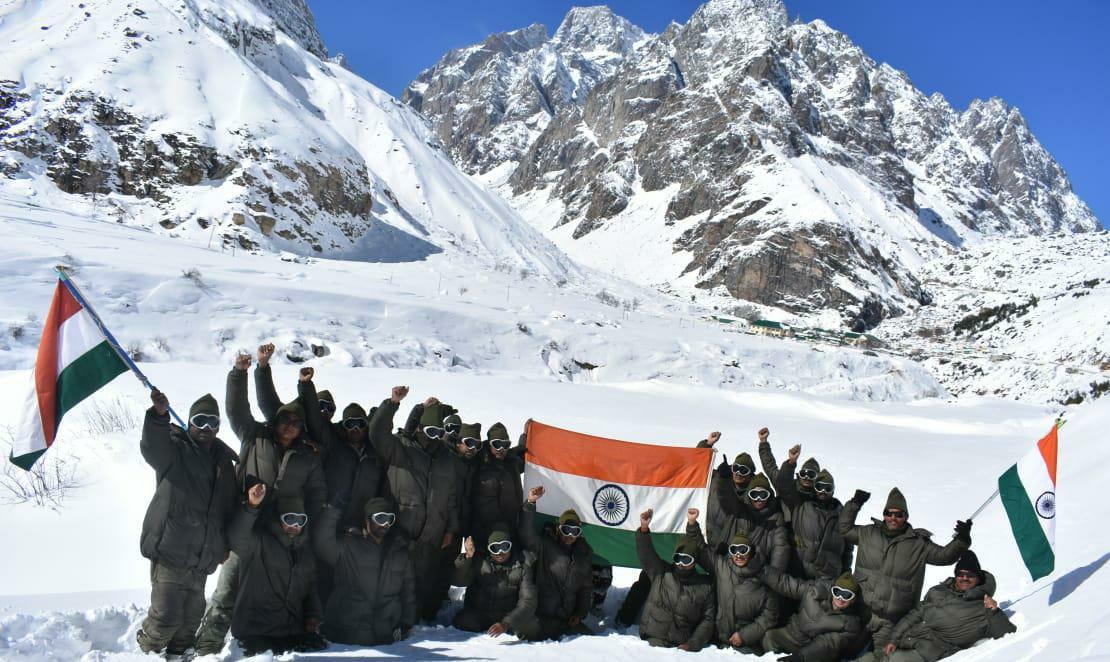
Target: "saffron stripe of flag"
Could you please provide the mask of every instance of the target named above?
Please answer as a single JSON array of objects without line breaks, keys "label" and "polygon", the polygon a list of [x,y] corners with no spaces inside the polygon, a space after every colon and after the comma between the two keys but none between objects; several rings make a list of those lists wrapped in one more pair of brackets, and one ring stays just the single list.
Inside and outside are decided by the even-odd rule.
[{"label": "saffron stripe of flag", "polygon": [[1056,481],[1058,446],[1058,425],[1051,430],[1034,448],[1001,475],[998,481],[1000,495],[1022,558],[1034,581],[1052,573],[1055,564],[1054,545],[1055,541]]},{"label": "saffron stripe of flag", "polygon": [[617,566],[640,567],[635,550],[635,532],[639,525],[639,513],[650,508],[655,511],[651,525],[653,543],[663,559],[669,559],[679,538],[685,535],[686,510],[693,507],[705,512],[712,459],[712,449],[661,446],[613,440],[574,432],[532,421],[528,426],[524,479],[525,492],[536,485],[544,486],[545,494],[536,505],[539,521],[552,521],[568,509],[574,509],[583,523],[583,532],[597,557]]},{"label": "saffron stripe of flag", "polygon": [[63,416],[80,402],[127,370],[127,366],[110,345],[91,313],[82,306],[63,281],[59,280],[48,312],[31,378],[32,384],[25,402],[23,421],[18,429],[10,457],[10,461],[28,471],[53,443]]}]

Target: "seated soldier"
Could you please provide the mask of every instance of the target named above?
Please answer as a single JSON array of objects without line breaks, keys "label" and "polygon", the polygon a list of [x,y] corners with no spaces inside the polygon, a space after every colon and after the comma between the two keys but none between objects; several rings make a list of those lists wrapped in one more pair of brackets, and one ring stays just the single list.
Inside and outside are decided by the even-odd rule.
[{"label": "seated soldier", "polygon": [[777,659],[783,662],[834,662],[849,654],[856,645],[864,626],[859,610],[859,586],[848,571],[836,579],[826,578],[811,580],[803,580],[792,577],[772,568],[765,568],[762,574],[763,580],[772,590],[789,599],[799,601],[798,611],[791,616],[786,626],[765,633],[762,643],[765,650],[772,652],[790,654]]},{"label": "seated soldier", "polygon": [[969,550],[964,552],[956,563],[954,575],[929,590],[921,603],[899,621],[884,651],[889,662],[934,662],[970,647],[978,640],[986,638],[999,638],[1017,630],[992,597],[996,586],[994,575],[981,569],[976,555]]},{"label": "seated soldier", "polygon": [[452,623],[457,629],[474,632],[484,632],[494,637],[507,633],[515,634],[522,639],[536,639],[540,633],[535,614],[537,597],[534,575],[535,556],[532,552],[515,548],[505,526],[496,526],[487,539],[487,555],[477,555],[473,536],[464,539],[464,551],[456,559],[453,584],[467,587],[463,608],[455,617]]},{"label": "seated soldier", "polygon": [[538,486],[530,489],[528,497],[523,505],[520,523],[520,536],[525,546],[538,556],[535,566],[538,601],[536,610],[541,639],[557,639],[565,635],[594,634],[582,621],[591,606],[593,590],[592,572],[593,552],[583,535],[581,521],[575,510],[568,510],[561,515],[557,523],[545,525],[543,531],[537,535],[534,522],[537,501],[544,495],[544,487]]},{"label": "seated soldier", "polygon": [[640,637],[653,646],[672,647],[691,652],[697,652],[712,640],[716,615],[716,599],[714,593],[713,579],[696,571],[695,565],[696,543],[684,539],[676,547],[671,563],[667,563],[659,557],[652,543],[649,528],[654,510],[649,509],[640,514],[640,525],[636,534],[636,546],[638,559],[651,584],[640,622]]},{"label": "seated soldier", "polygon": [[230,630],[247,656],[270,650],[274,652],[320,650],[327,644],[318,633],[322,611],[316,589],[316,561],[309,544],[306,528],[308,521],[303,500],[297,497],[278,497],[277,508],[269,512],[261,527],[255,527],[266,492],[265,484],[258,483],[249,488],[247,504],[236,515],[228,534],[231,546],[240,559],[240,581]]},{"label": "seated soldier", "polygon": [[335,584],[325,609],[324,633],[330,641],[347,644],[366,645],[388,644],[406,638],[418,618],[413,564],[410,554],[410,543],[399,527],[395,527],[396,509],[386,497],[375,497],[364,504],[364,519],[362,528],[349,528],[337,537],[336,528],[345,504],[339,503],[325,509],[315,536],[315,550],[319,560],[333,566]]},{"label": "seated soldier", "polygon": [[763,653],[761,642],[764,634],[779,622],[779,599],[760,579],[763,561],[750,539],[743,533],[736,533],[723,550],[719,551],[705,542],[698,521],[699,509],[689,509],[687,516],[687,537],[697,544],[696,560],[699,564],[712,572],[716,585],[717,607],[716,625],[718,646],[731,647],[741,652],[759,655]]}]

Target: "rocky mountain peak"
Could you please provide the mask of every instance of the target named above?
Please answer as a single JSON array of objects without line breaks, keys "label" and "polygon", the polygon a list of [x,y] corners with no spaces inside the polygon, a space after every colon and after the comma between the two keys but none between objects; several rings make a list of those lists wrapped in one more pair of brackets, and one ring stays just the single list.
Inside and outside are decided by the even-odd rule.
[{"label": "rocky mountain peak", "polygon": [[771,36],[789,24],[788,12],[782,0],[709,0],[695,11],[690,20],[689,24],[700,24],[713,29],[726,29],[748,34],[760,31]]},{"label": "rocky mountain peak", "polygon": [[277,27],[293,39],[305,49],[323,60],[328,59],[327,49],[320,36],[312,13],[305,0],[252,0],[252,2],[263,10],[274,20]]},{"label": "rocky mountain peak", "polygon": [[645,38],[645,32],[626,19],[615,14],[606,6],[593,6],[589,7],[573,7],[566,15],[557,30],[552,40],[561,49],[571,48],[584,52],[604,50],[622,53],[628,53],[634,48],[635,44]]},{"label": "rocky mountain peak", "polygon": [[538,23],[533,23],[525,28],[494,34],[484,40],[483,45],[512,53],[523,53],[538,47],[548,41],[548,31],[545,25]]}]

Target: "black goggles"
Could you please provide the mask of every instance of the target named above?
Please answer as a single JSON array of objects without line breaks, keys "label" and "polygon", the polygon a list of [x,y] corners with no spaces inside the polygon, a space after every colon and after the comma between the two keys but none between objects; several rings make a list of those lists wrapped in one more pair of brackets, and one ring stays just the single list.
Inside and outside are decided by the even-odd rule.
[{"label": "black goggles", "polygon": [[748,491],[747,494],[748,498],[753,501],[766,501],[772,496],[769,490],[762,488],[755,488]]},{"label": "black goggles", "polygon": [[834,490],[834,486],[832,482],[819,481],[815,482],[814,489],[816,492],[823,493],[832,493]]},{"label": "black goggles", "polygon": [[368,427],[367,421],[363,418],[349,418],[342,421],[342,426],[347,430],[364,429]]},{"label": "black goggles", "polygon": [[694,564],[695,560],[693,556],[689,554],[675,552],[672,558],[674,564],[681,566],[690,566]]},{"label": "black goggles", "polygon": [[378,512],[372,514],[369,519],[375,524],[379,526],[386,527],[392,526],[396,519],[396,514],[389,512]]},{"label": "black goggles", "polygon": [[897,510],[884,510],[883,513],[884,517],[889,517],[899,519],[904,519],[908,516],[905,511]]},{"label": "black goggles", "polygon": [[811,469],[803,469],[798,472],[799,478],[809,480],[815,480],[819,471]]},{"label": "black goggles", "polygon": [[833,586],[831,589],[832,596],[846,602],[853,600],[856,595],[854,591],[837,586]]},{"label": "black goggles", "polygon": [[441,439],[445,433],[444,427],[430,426],[425,426],[422,430],[425,435],[430,439]]},{"label": "black goggles", "polygon": [[220,425],[220,418],[216,415],[198,413],[191,417],[189,420],[190,425],[198,428],[210,430],[217,430]]},{"label": "black goggles", "polygon": [[461,443],[468,449],[473,450],[481,449],[483,445],[483,441],[481,439],[472,437],[468,437],[461,439]]},{"label": "black goggles", "polygon": [[286,526],[301,528],[307,525],[308,519],[308,515],[303,513],[283,513],[280,518],[282,524]]},{"label": "black goggles", "polygon": [[450,423],[444,423],[444,428],[447,434],[451,434],[458,433],[461,428],[461,423],[456,423],[452,422]]},{"label": "black goggles", "polygon": [[564,536],[573,537],[577,537],[581,535],[581,526],[577,525],[567,524],[563,524],[559,525],[559,533]]},{"label": "black goggles", "polygon": [[511,441],[507,439],[490,439],[489,443],[493,449],[498,450],[508,450],[511,446]]},{"label": "black goggles", "polygon": [[954,573],[955,578],[970,579],[979,579],[979,574],[973,571],[963,570],[959,570]]},{"label": "black goggles", "polygon": [[334,413],[336,410],[336,406],[334,402],[327,400],[319,400],[318,402],[321,412]]},{"label": "black goggles", "polygon": [[728,548],[729,554],[733,556],[748,556],[752,550],[751,546],[746,544],[730,544]]},{"label": "black goggles", "polygon": [[487,549],[491,554],[496,555],[507,553],[512,549],[512,542],[508,540],[499,541],[488,544]]},{"label": "black goggles", "polygon": [[740,476],[745,476],[750,475],[754,472],[751,466],[740,464],[732,464],[731,467],[732,474]]}]

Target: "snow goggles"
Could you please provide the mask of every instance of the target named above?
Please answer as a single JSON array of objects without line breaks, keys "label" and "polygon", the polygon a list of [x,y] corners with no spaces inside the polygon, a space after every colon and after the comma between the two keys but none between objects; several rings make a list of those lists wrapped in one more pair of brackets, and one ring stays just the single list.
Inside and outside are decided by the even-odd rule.
[{"label": "snow goggles", "polygon": [[854,591],[837,586],[833,586],[831,589],[832,596],[846,602],[853,600],[856,595]]},{"label": "snow goggles", "polygon": [[798,472],[799,478],[808,480],[812,480],[816,479],[818,472],[817,470],[809,469],[803,469]]},{"label": "snow goggles", "polygon": [[458,433],[461,427],[461,424],[452,422],[453,423],[445,423],[443,427],[448,434]]},{"label": "snow goggles", "polygon": [[307,525],[308,515],[303,513],[283,513],[280,518],[282,524],[286,526],[301,528]]},{"label": "snow goggles", "polygon": [[728,548],[729,554],[733,556],[748,556],[752,550],[751,546],[746,544],[730,544]]},{"label": "snow goggles", "polygon": [[334,402],[327,400],[319,400],[318,402],[321,412],[325,412],[332,415],[336,410],[336,406]]},{"label": "snow goggles", "polygon": [[442,438],[445,434],[445,430],[443,427],[431,426],[425,426],[422,430],[423,432],[428,438],[437,440]]},{"label": "snow goggles", "polygon": [[672,558],[674,564],[681,566],[690,566],[694,564],[695,560],[693,556],[689,554],[675,552]]},{"label": "snow goggles", "polygon": [[396,519],[396,514],[389,512],[378,512],[373,514],[369,517],[373,523],[379,526],[386,527],[392,526]]},{"label": "snow goggles", "polygon": [[349,418],[342,421],[342,426],[347,430],[364,429],[368,427],[367,421],[363,418]]},{"label": "snow goggles", "polygon": [[217,430],[220,425],[220,418],[216,415],[198,413],[191,417],[189,420],[190,425],[198,428],[212,430]]},{"label": "snow goggles", "polygon": [[834,491],[834,487],[833,483],[823,481],[815,482],[814,489],[816,492],[825,493],[831,493]]},{"label": "snow goggles", "polygon": [[561,524],[559,527],[559,533],[564,536],[573,537],[577,537],[581,535],[581,526],[569,524]]},{"label": "snow goggles", "polygon": [[889,517],[897,519],[904,519],[908,516],[905,511],[897,510],[884,510],[883,513],[884,517]]},{"label": "snow goggles", "polygon": [[740,464],[731,464],[731,470],[734,475],[745,476],[750,475],[754,472],[751,466]]},{"label": "snow goggles", "polygon": [[762,488],[753,488],[747,492],[748,498],[753,501],[765,501],[771,498],[771,493],[769,490]]},{"label": "snow goggles", "polygon": [[504,540],[488,544],[487,548],[491,554],[496,555],[507,553],[512,549],[512,542],[508,540]]},{"label": "snow goggles", "polygon": [[466,437],[461,440],[461,443],[468,449],[472,450],[481,449],[483,445],[483,441],[481,439],[472,437]]},{"label": "snow goggles", "polygon": [[505,450],[509,449],[511,445],[511,441],[507,439],[492,439],[488,441],[492,448],[496,450]]}]

